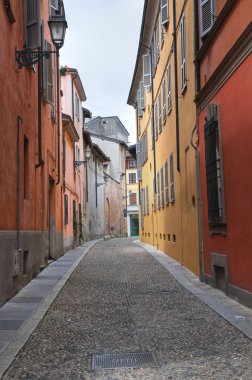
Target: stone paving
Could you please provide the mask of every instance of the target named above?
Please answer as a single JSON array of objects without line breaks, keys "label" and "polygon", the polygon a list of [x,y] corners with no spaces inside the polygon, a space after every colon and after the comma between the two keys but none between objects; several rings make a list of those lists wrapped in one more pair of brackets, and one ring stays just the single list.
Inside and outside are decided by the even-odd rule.
[{"label": "stone paving", "polygon": [[[126,379],[153,380],[180,379],[252,379],[252,341],[203,303],[172,277],[162,265],[143,248],[134,244],[128,239],[116,239],[97,243],[86,255],[72,274],[43,319],[5,375],[4,379],[78,380],[95,379],[113,380]],[[142,352],[154,352],[160,367],[155,368],[91,370],[91,358],[93,354],[116,353],[139,353]]]}]

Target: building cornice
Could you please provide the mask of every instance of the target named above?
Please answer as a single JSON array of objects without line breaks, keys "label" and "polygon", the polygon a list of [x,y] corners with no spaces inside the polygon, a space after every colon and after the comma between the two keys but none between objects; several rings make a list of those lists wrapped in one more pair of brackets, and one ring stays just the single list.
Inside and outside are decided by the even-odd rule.
[{"label": "building cornice", "polygon": [[232,8],[238,0],[227,0],[227,1],[221,12],[218,16],[212,28],[209,32],[207,36],[204,40],[203,44],[199,50],[197,56],[198,60],[201,60],[207,52],[209,47],[216,36],[218,34],[219,30],[223,25],[225,19],[228,15]]},{"label": "building cornice", "polygon": [[247,27],[230,50],[222,61],[216,69],[195,99],[199,112],[204,108],[213,97],[227,81],[231,76],[234,72],[242,63],[252,52],[252,20]]},{"label": "building cornice", "polygon": [[64,130],[67,132],[70,138],[72,143],[78,142],[80,138],[78,133],[76,129],[72,120],[71,116],[66,114],[62,113],[62,121]]}]

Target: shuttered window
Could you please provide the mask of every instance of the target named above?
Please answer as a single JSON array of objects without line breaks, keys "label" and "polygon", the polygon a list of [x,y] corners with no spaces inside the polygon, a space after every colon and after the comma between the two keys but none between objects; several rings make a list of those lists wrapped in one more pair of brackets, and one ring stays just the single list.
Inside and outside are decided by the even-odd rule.
[{"label": "shuttered window", "polygon": [[140,142],[138,142],[137,144],[136,142],[136,147],[137,163],[137,175],[138,181],[142,180],[142,176],[141,157]]},{"label": "shuttered window", "polygon": [[26,49],[35,49],[41,46],[40,20],[40,0],[25,0],[24,3],[24,18],[25,40],[25,45]]},{"label": "shuttered window", "polygon": [[161,92],[160,90],[158,97],[158,121],[159,133],[163,132],[162,131],[162,109],[161,96]]},{"label": "shuttered window", "polygon": [[151,86],[151,63],[150,54],[146,54],[148,55],[143,55],[143,85],[144,87],[148,87]]},{"label": "shuttered window", "polygon": [[68,224],[68,195],[64,194],[64,223],[65,225]]},{"label": "shuttered window", "polygon": [[50,2],[50,15],[55,15],[59,8],[59,0],[49,0]]},{"label": "shuttered window", "polygon": [[161,195],[160,192],[160,175],[158,171],[157,176],[157,185],[158,201],[158,208],[159,210],[161,206],[161,202],[160,195]]},{"label": "shuttered window", "polygon": [[173,158],[173,154],[171,154],[170,157],[170,200],[172,204],[175,200],[175,196],[174,181],[174,167]]},{"label": "shuttered window", "polygon": [[185,15],[183,14],[180,25],[181,37],[181,86],[182,92],[185,90],[186,86],[186,44],[185,35],[186,37],[185,28]]},{"label": "shuttered window", "polygon": [[160,37],[159,22],[158,23],[159,19],[158,17],[156,24],[156,34],[155,32],[156,40],[156,64],[158,63],[160,55]]},{"label": "shuttered window", "polygon": [[169,0],[161,0],[161,23],[162,25],[166,25],[168,23],[169,17],[169,7],[168,9],[169,4]]},{"label": "shuttered window", "polygon": [[158,104],[156,101],[155,106],[155,116],[154,114],[155,118],[155,126],[156,140],[158,139],[158,135],[159,131],[158,126]]},{"label": "shuttered window", "polygon": [[146,214],[146,191],[144,187],[143,189],[143,211],[144,217]]},{"label": "shuttered window", "polygon": [[169,62],[167,69],[167,83],[168,99],[168,113],[170,113],[172,108],[171,90],[171,66]]},{"label": "shuttered window", "polygon": [[130,205],[136,205],[137,204],[136,199],[136,193],[131,193],[130,196]]},{"label": "shuttered window", "polygon": [[214,9],[214,0],[200,0],[200,13],[201,33],[201,37],[204,37],[211,29],[213,25],[215,20]]},{"label": "shuttered window", "polygon": [[140,192],[140,214],[141,224],[141,228],[144,229],[144,219],[143,204],[143,189],[141,189]]},{"label": "shuttered window", "polygon": [[153,119],[153,114],[152,111],[150,116],[151,120],[151,129],[152,145],[152,149],[154,149],[155,141],[155,131]]},{"label": "shuttered window", "polygon": [[165,123],[166,119],[166,84],[165,79],[163,79],[162,86],[163,103],[163,124]]},{"label": "shuttered window", "polygon": [[138,117],[141,117],[143,112],[141,108],[141,91],[139,86],[139,89],[137,91],[137,111]]},{"label": "shuttered window", "polygon": [[[54,105],[54,77],[53,73],[52,54],[48,54],[48,56],[47,57],[43,57],[43,93],[45,101],[53,105]],[[44,40],[44,51],[49,51],[53,50],[51,45],[48,41]]]},{"label": "shuttered window", "polygon": [[141,110],[144,110],[145,108],[145,89],[143,83],[143,81],[141,81],[140,84],[140,104]]},{"label": "shuttered window", "polygon": [[160,174],[161,190],[161,205],[163,209],[164,206],[164,179],[163,166],[160,170]]},{"label": "shuttered window", "polygon": [[156,198],[155,183],[155,176],[153,179],[153,206],[155,212],[156,210]]},{"label": "shuttered window", "polygon": [[218,121],[213,119],[213,118],[206,122],[204,129],[205,145],[205,156],[206,174],[207,190],[208,212],[208,219],[210,223],[214,223],[223,222],[224,218],[224,198],[222,181],[221,160],[220,144],[219,139],[219,134]]},{"label": "shuttered window", "polygon": [[129,173],[129,184],[136,183],[136,173]]},{"label": "shuttered window", "polygon": [[146,212],[148,216],[149,214],[149,196],[148,185],[146,188]]},{"label": "shuttered window", "polygon": [[165,170],[164,168],[165,174],[164,172],[165,176],[165,204],[168,205],[169,203],[169,189],[168,185],[169,187],[168,174],[168,161],[166,161],[165,164]]},{"label": "shuttered window", "polygon": [[152,76],[154,76],[155,62],[155,47],[154,34],[153,37],[151,44],[151,72]]}]

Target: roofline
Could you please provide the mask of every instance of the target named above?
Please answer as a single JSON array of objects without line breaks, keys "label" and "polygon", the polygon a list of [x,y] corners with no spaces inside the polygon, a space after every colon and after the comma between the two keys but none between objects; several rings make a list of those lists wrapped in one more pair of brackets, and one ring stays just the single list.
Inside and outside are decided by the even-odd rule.
[{"label": "roofline", "polygon": [[91,132],[89,132],[91,136],[98,138],[102,139],[100,140],[105,140],[115,142],[125,146],[126,148],[127,150],[128,148],[127,142],[126,144],[123,140],[120,140],[113,138],[101,135],[96,134]]},{"label": "roofline", "polygon": [[127,102],[128,105],[132,105],[135,109],[136,105],[136,104],[131,98],[131,94],[133,87],[135,79],[137,72],[138,65],[140,58],[142,46],[143,37],[144,33],[144,29],[146,16],[148,3],[148,0],[145,0],[143,12],[141,28],[139,42],[137,56],[136,60],[135,67],[132,80],[130,89]]},{"label": "roofline", "polygon": [[92,120],[86,122],[86,124],[87,124],[93,121],[97,118],[103,119],[116,118],[117,118],[123,127],[126,132],[127,132],[128,136],[130,136],[130,134],[122,122],[118,116],[103,116],[105,117],[99,116],[94,117]]}]

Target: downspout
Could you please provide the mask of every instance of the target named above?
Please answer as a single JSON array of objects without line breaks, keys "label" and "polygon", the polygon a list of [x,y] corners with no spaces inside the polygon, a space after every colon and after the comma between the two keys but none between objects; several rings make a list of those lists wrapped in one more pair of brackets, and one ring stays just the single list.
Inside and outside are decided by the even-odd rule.
[{"label": "downspout", "polygon": [[[41,90],[42,86],[41,71],[41,60],[38,60],[38,162],[35,166],[36,169],[42,166],[44,162],[43,163],[42,156],[42,118],[41,105],[42,95]],[[41,51],[40,47],[38,50]]]},{"label": "downspout", "polygon": [[56,47],[56,62],[57,80],[57,88],[56,92],[57,100],[57,135],[58,155],[57,159],[58,163],[58,179],[56,183],[56,185],[60,184],[60,98],[59,100],[60,94],[60,83],[59,64],[59,49],[60,48]]},{"label": "downspout", "polygon": [[18,127],[17,136],[17,250],[21,249],[20,248],[20,128],[23,122],[21,117],[18,114],[17,121],[17,129]]},{"label": "downspout", "polygon": [[175,111],[176,117],[176,142],[177,162],[177,170],[180,171],[180,147],[179,126],[179,120],[178,99],[178,80],[177,59],[177,43],[176,39],[177,35],[176,30],[176,0],[173,0],[173,39],[174,59],[174,64],[175,84],[175,97],[176,113]]},{"label": "downspout", "polygon": [[[194,134],[197,130],[199,125],[198,120],[197,103],[196,105],[196,124],[192,131],[191,136],[191,144],[195,151],[196,169],[197,192],[198,226],[198,233],[199,235],[198,239],[199,249],[199,278],[201,282],[204,282],[203,253],[203,239],[202,216],[201,194],[200,177],[200,157],[198,149],[199,141],[197,141],[195,145],[193,142],[193,138]],[[199,48],[199,33],[198,10],[198,1],[194,0],[194,54],[195,76],[195,86],[196,94],[200,93],[200,68],[199,63],[197,55]]]}]

